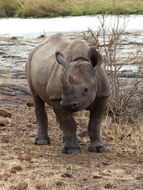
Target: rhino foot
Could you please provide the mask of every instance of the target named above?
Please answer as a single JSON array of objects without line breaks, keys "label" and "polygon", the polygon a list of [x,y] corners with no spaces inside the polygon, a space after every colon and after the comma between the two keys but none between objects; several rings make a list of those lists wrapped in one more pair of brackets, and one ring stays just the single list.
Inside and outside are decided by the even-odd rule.
[{"label": "rhino foot", "polygon": [[77,154],[81,153],[81,151],[80,147],[63,147],[61,151],[61,153],[72,154]]},{"label": "rhino foot", "polygon": [[103,146],[89,146],[88,149],[89,152],[94,152],[101,153],[109,151],[108,150],[106,146],[102,145]]},{"label": "rhino foot", "polygon": [[37,136],[35,139],[34,144],[39,145],[44,145],[51,144],[50,138],[47,136]]}]

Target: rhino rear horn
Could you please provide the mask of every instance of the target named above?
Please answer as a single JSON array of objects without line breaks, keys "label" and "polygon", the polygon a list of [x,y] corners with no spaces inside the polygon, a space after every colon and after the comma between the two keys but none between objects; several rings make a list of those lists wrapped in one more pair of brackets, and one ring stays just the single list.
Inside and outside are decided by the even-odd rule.
[{"label": "rhino rear horn", "polygon": [[93,48],[91,48],[90,50],[89,48],[88,57],[93,67],[98,66],[100,66],[102,62],[102,57],[100,53]]},{"label": "rhino rear horn", "polygon": [[62,66],[66,68],[68,66],[68,62],[67,61],[64,57],[63,54],[57,51],[56,52],[55,54],[57,62],[62,65]]}]

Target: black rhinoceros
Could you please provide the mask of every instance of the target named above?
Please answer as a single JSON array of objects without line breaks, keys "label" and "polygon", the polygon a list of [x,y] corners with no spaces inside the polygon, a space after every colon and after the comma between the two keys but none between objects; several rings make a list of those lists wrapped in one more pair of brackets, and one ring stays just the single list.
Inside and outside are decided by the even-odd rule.
[{"label": "black rhinoceros", "polygon": [[101,119],[105,109],[107,99],[110,94],[110,84],[106,73],[102,66],[102,57],[100,53],[94,49],[89,47],[86,42],[79,39],[74,40],[70,40],[62,34],[55,34],[47,39],[33,50],[30,55],[26,67],[27,78],[33,96],[35,107],[35,111],[39,127],[37,136],[35,139],[35,144],[41,145],[50,144],[50,139],[48,135],[48,124],[47,115],[45,111],[45,102],[52,107],[56,115],[57,120],[59,123],[63,132],[64,144],[62,148],[62,153],[80,153],[80,148],[77,136],[76,135],[76,123],[72,116],[73,112],[79,111],[84,109],[89,110],[90,114],[88,128],[88,132],[90,139],[90,144],[88,150],[91,152],[104,152],[107,150],[101,141],[100,130]]}]

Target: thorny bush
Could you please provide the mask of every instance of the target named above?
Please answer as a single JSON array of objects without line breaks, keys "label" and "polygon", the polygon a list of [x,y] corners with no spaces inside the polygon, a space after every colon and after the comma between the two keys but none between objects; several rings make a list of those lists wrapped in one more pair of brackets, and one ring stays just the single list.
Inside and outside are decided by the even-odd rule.
[{"label": "thorny bush", "polygon": [[[142,52],[141,46],[136,47],[136,50],[128,53],[124,59],[122,56],[123,46],[125,39],[125,35],[126,19],[120,23],[119,17],[113,17],[112,20],[108,26],[105,20],[105,15],[102,15],[99,19],[99,29],[95,32],[89,29],[88,31],[83,33],[83,39],[87,41],[90,46],[95,48],[101,52],[104,58],[104,62],[106,69],[107,69],[111,84],[111,95],[109,99],[107,110],[107,114],[108,114],[112,117],[113,121],[123,124],[128,123],[133,123],[142,116],[140,116],[143,106],[141,100],[142,93],[143,83],[142,78],[138,78],[137,73],[132,73],[132,78],[129,77],[129,71],[121,71],[124,65],[130,65],[136,63],[140,64],[138,63],[136,58],[140,55],[143,55],[143,50]],[[139,67],[140,70],[141,65]],[[124,73],[124,78],[123,76]]]}]

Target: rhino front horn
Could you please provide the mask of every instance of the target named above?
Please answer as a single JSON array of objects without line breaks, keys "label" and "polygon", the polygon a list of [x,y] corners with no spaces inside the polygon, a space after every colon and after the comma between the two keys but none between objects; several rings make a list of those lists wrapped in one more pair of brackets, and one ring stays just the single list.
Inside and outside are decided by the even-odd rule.
[{"label": "rhino front horn", "polygon": [[64,73],[61,73],[61,75],[62,87],[64,91],[67,91],[69,84],[68,86],[68,82]]}]

